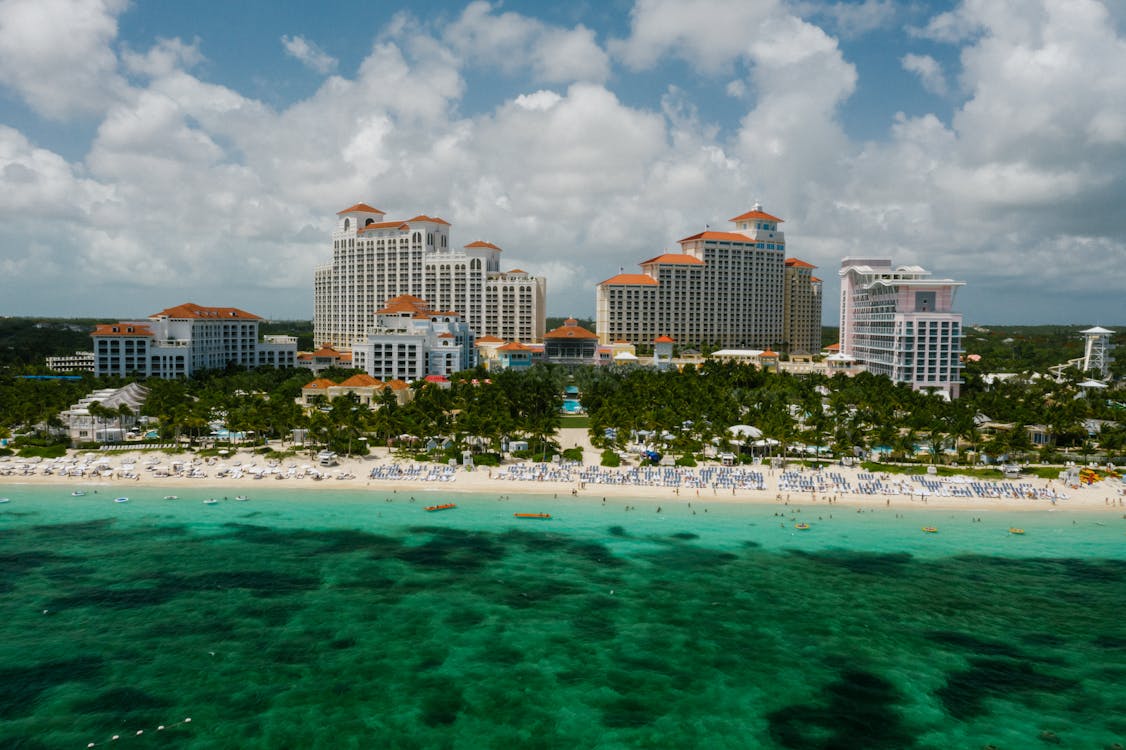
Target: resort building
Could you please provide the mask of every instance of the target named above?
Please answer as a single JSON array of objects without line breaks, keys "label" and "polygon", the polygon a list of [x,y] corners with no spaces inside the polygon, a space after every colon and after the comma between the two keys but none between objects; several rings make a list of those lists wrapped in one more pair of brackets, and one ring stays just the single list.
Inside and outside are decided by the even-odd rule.
[{"label": "resort building", "polygon": [[[600,342],[607,343],[621,339],[646,346],[660,336],[672,337],[686,347],[717,349],[730,347],[763,349],[785,346],[787,333],[808,348],[813,326],[820,327],[820,286],[808,273],[812,265],[794,266],[793,293],[799,296],[787,309],[786,298],[791,288],[786,284],[785,237],[778,225],[784,220],[764,212],[757,203],[752,211],[733,217],[731,231],[705,231],[680,240],[680,253],[666,253],[640,263],[642,273],[621,273],[598,284],[596,294],[596,326]],[[793,310],[789,329],[786,322],[786,310]]]},{"label": "resort building", "polygon": [[450,224],[441,218],[420,215],[404,221],[387,221],[384,212],[361,202],[338,213],[337,225],[332,234],[332,260],[314,270],[314,343],[347,351],[363,343],[372,326],[376,312],[401,294],[425,299],[436,309],[457,311],[475,334],[530,341],[541,341],[545,329],[546,280],[518,269],[502,272],[500,266],[501,248],[486,241],[475,241],[460,249],[453,248],[449,238]]},{"label": "resort building", "polygon": [[297,366],[309,369],[318,374],[325,370],[338,367],[343,368],[352,368],[352,355],[348,352],[340,352],[331,347],[325,346],[314,352],[300,352],[297,356]]},{"label": "resort building", "polygon": [[148,394],[148,389],[136,383],[131,383],[121,388],[110,388],[97,390],[84,397],[59,415],[72,445],[88,443],[115,443],[123,441],[134,426],[138,423],[140,413]]},{"label": "resort building", "polygon": [[612,361],[613,352],[610,346],[600,347],[598,338],[596,334],[578,325],[578,321],[573,318],[567,318],[563,325],[545,334],[544,341],[544,360],[553,363],[575,365],[606,364]]},{"label": "resort building", "polygon": [[956,290],[965,282],[932,278],[929,272],[918,266],[893,267],[890,260],[846,258],[841,263],[840,354],[864,365],[869,372],[886,375],[894,382],[909,384],[913,389],[933,391],[951,400],[958,397],[961,383],[962,315],[952,310]]},{"label": "resort building", "polygon": [[787,258],[784,262],[783,326],[782,347],[785,354],[817,354],[821,348],[822,280],[812,275],[815,266],[796,258]]},{"label": "resort building", "polygon": [[150,315],[147,320],[98,325],[92,333],[95,357],[94,371],[97,376],[107,375],[170,378],[187,378],[197,371],[230,367],[292,367],[296,365],[297,344],[294,337],[270,337],[259,341],[260,317],[236,308],[226,307],[203,307],[190,302]]},{"label": "resort building", "polygon": [[389,389],[396,397],[396,401],[401,405],[408,398],[410,385],[404,381],[398,380],[382,382],[366,374],[356,374],[339,383],[325,378],[318,378],[302,387],[302,393],[297,402],[306,407],[316,404],[320,396],[326,405],[336,398],[344,396],[354,397],[359,404],[373,408],[378,405],[385,392]]},{"label": "resort building", "polygon": [[476,366],[476,356],[473,332],[460,314],[453,311],[433,312],[425,300],[410,295],[400,295],[388,301],[385,307],[377,311],[374,324],[361,342],[352,346],[352,365],[381,380],[399,379],[409,382],[433,375],[447,376]]},{"label": "resort building", "polygon": [[46,357],[46,366],[53,371],[58,372],[94,372],[94,352],[76,352],[69,355],[50,356]]}]

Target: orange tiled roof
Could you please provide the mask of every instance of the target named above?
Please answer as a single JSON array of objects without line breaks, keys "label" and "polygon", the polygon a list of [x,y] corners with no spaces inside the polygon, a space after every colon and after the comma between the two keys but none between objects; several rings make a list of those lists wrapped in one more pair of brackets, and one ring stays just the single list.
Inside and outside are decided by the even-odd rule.
[{"label": "orange tiled roof", "polygon": [[333,381],[325,378],[319,378],[303,386],[302,390],[311,390],[315,389],[319,390],[323,390],[336,385]]},{"label": "orange tiled roof", "polygon": [[437,217],[432,217],[425,215],[419,215],[406,221],[411,222],[427,222],[441,224],[449,226],[449,222]]},{"label": "orange tiled roof", "polygon": [[352,352],[347,352],[340,355],[340,363],[352,362]]},{"label": "orange tiled roof", "polygon": [[563,325],[545,334],[544,338],[567,338],[590,339],[597,339],[597,335],[590,331],[577,325],[577,320],[570,318],[565,321]]},{"label": "orange tiled roof", "polygon": [[478,240],[465,245],[465,248],[480,248],[493,249],[501,252],[501,248],[490,242]]},{"label": "orange tiled roof", "polygon": [[365,373],[359,373],[348,378],[339,384],[340,387],[373,387],[383,385],[382,382],[372,376]]},{"label": "orange tiled roof", "polygon": [[669,264],[681,264],[704,265],[704,261],[691,255],[685,254],[666,253],[644,261],[640,264],[642,266],[654,263]]},{"label": "orange tiled roof", "polygon": [[811,276],[810,281],[814,283],[822,283],[823,280],[817,277]]},{"label": "orange tiled roof", "polygon": [[493,343],[502,342],[505,340],[498,337],[490,335],[478,337],[475,340],[477,344],[486,343]]},{"label": "orange tiled roof", "polygon": [[777,222],[781,223],[785,220],[766,213],[760,210],[753,210],[729,220],[735,222],[752,219],[756,219]]},{"label": "orange tiled roof", "polygon": [[749,243],[753,243],[756,241],[745,235],[733,232],[705,231],[679,240],[680,243],[695,240],[710,240],[734,242]]},{"label": "orange tiled roof", "polygon": [[341,211],[337,212],[337,215],[354,212],[376,213],[382,215],[386,213],[369,205],[361,202],[354,205]]},{"label": "orange tiled roof", "polygon": [[457,337],[455,335],[447,332],[437,334],[437,338],[448,338],[452,339]]},{"label": "orange tiled roof", "polygon": [[828,351],[840,351],[840,346],[839,342],[837,343],[831,344],[823,348]]},{"label": "orange tiled roof", "polygon": [[610,278],[599,283],[598,286],[609,284],[622,285],[660,285],[657,280],[645,274],[627,274],[623,273]]},{"label": "orange tiled roof", "polygon": [[326,345],[309,355],[313,357],[328,357],[339,358],[341,354],[331,346]]},{"label": "orange tiled roof", "polygon": [[358,228],[358,232],[362,233],[369,230],[392,228],[408,229],[408,225],[404,222],[398,221],[388,221],[386,222],[375,222]]},{"label": "orange tiled roof", "polygon": [[399,391],[409,389],[411,385],[400,379],[394,379],[385,383],[384,386],[394,391]]},{"label": "orange tiled roof", "polygon": [[661,335],[654,339],[654,343],[675,343],[675,339],[672,338],[666,335]]},{"label": "orange tiled roof", "polygon": [[313,354],[308,352],[301,352],[297,354],[296,360],[301,361],[309,361],[313,359]]},{"label": "orange tiled roof", "polygon": [[527,272],[521,269],[516,268],[518,269],[513,269],[507,272],[507,273],[512,274],[526,274]]},{"label": "orange tiled roof", "polygon": [[529,352],[533,350],[517,341],[513,341],[497,348],[497,351],[525,351]]},{"label": "orange tiled roof", "polygon": [[784,260],[784,265],[788,267],[805,268],[816,268],[816,266],[796,258],[788,258]]},{"label": "orange tiled roof", "polygon": [[150,316],[150,318],[165,317],[176,319],[232,319],[261,320],[260,317],[239,309],[231,307],[205,307],[188,302],[162,311]]},{"label": "orange tiled roof", "polygon": [[91,336],[153,336],[152,332],[146,324],[124,323],[116,324],[98,324]]},{"label": "orange tiled roof", "polygon": [[429,316],[429,307],[425,300],[412,295],[399,295],[388,300],[384,308],[379,310],[378,313],[383,314],[388,314],[408,312],[412,312],[417,314],[424,313]]}]

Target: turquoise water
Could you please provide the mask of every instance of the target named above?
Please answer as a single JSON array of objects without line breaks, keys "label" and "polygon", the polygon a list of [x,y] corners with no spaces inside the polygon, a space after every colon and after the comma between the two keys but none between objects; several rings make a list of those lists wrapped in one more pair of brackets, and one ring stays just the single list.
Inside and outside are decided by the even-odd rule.
[{"label": "turquoise water", "polygon": [[[399,748],[952,748],[1105,747],[1126,741],[1126,617],[1126,520],[1116,515],[852,511],[843,506],[725,506],[705,502],[608,501],[538,496],[483,496],[371,491],[299,493],[251,483],[226,491],[182,490],[178,500],[162,500],[160,489],[129,492],[129,503],[113,503],[117,489],[75,498],[64,488],[4,486],[0,517],[0,747]],[[550,521],[515,520],[516,512],[552,512]],[[426,514],[421,506],[451,500],[458,509]],[[209,507],[202,499],[232,497]]]}]

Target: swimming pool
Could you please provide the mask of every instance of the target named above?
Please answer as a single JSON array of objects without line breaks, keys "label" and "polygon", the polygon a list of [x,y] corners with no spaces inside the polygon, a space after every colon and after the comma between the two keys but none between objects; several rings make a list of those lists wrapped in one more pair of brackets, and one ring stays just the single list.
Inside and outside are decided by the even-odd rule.
[{"label": "swimming pool", "polygon": [[583,408],[580,401],[578,399],[568,398],[564,398],[562,406],[562,410],[568,414],[576,414],[583,413]]}]

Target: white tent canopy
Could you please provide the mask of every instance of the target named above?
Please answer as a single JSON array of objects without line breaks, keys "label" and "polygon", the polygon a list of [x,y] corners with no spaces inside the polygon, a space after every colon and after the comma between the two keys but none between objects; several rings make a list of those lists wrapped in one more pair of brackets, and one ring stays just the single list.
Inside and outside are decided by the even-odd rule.
[{"label": "white tent canopy", "polygon": [[742,424],[738,424],[728,428],[728,432],[737,437],[746,438],[753,438],[755,439],[763,437],[763,432],[754,426]]}]

